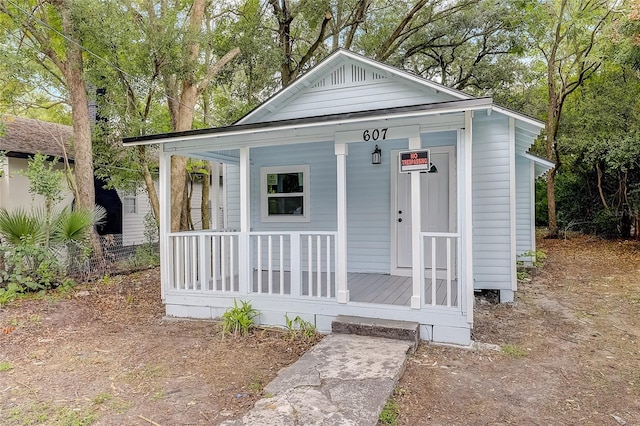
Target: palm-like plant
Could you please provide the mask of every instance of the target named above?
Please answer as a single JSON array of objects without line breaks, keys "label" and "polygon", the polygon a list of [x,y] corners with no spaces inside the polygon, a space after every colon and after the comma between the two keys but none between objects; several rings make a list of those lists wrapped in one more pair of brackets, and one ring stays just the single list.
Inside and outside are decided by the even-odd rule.
[{"label": "palm-like plant", "polygon": [[64,209],[51,219],[41,210],[30,213],[20,209],[10,212],[5,209],[0,209],[0,281],[23,280],[21,284],[33,289],[43,288],[40,281],[45,280],[48,287],[64,269],[64,258],[67,257],[67,267],[72,268],[85,254],[91,234],[92,227],[103,220],[106,215],[104,208],[98,206],[91,211]]},{"label": "palm-like plant", "polygon": [[72,210],[65,208],[53,219],[53,227],[51,235],[52,242],[61,243],[65,244],[70,242],[85,243],[90,236],[90,232],[93,226],[102,223],[106,216],[106,210],[101,206],[96,206],[92,211],[80,209]]},{"label": "palm-like plant", "polygon": [[46,222],[45,217],[42,211],[37,211],[32,214],[20,209],[10,212],[4,208],[0,208],[0,236],[8,245],[18,245],[27,241],[36,244],[42,244],[46,239]]}]

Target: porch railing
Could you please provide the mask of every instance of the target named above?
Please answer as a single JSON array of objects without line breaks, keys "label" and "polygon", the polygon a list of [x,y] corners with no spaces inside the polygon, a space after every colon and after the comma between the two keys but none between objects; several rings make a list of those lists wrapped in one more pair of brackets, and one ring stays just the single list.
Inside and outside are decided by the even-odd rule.
[{"label": "porch railing", "polygon": [[335,242],[336,232],[250,232],[252,282],[250,289],[253,293],[287,295],[298,297],[335,298]]},{"label": "porch railing", "polygon": [[[169,262],[166,285],[168,289],[212,293],[235,293],[240,294],[251,293],[308,298],[335,299],[336,232],[251,232],[244,235],[238,232],[200,231],[169,233],[169,245],[167,253]],[[249,271],[248,282],[242,284],[239,279],[240,256],[244,256]],[[239,253],[240,239],[248,237],[248,253]]]},{"label": "porch railing", "polygon": [[238,292],[240,288],[238,277],[239,258],[238,249],[239,232],[219,232],[204,231],[200,232],[169,233],[169,245],[168,256],[170,263],[168,282],[168,288],[175,290],[185,290],[209,292]]},{"label": "porch railing", "polygon": [[422,265],[420,270],[424,271],[423,305],[431,306],[454,307],[460,307],[460,298],[462,293],[461,282],[458,278],[458,249],[460,238],[460,233],[449,233],[421,232]]},{"label": "porch railing", "polygon": [[[241,296],[247,294],[273,295],[296,298],[336,299],[336,232],[251,232],[246,234],[230,231],[193,231],[169,234],[168,261],[165,288],[176,291],[200,292],[208,294],[229,294]],[[460,234],[423,232],[421,236],[422,265],[421,296],[422,305],[443,308],[457,308],[461,306],[462,288],[461,281],[458,277]],[[246,282],[239,282],[241,264],[246,268]],[[239,253],[243,237],[247,253]]]}]

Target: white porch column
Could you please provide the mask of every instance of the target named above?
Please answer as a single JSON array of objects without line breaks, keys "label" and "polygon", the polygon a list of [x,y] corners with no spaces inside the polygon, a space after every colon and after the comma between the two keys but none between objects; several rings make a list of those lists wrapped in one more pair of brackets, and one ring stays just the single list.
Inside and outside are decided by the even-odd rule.
[{"label": "white porch column", "polygon": [[[424,272],[422,259],[421,238],[420,234],[422,229],[421,222],[421,186],[420,171],[410,171],[411,179],[411,204],[412,266],[412,278],[413,288],[411,300],[411,309],[421,309],[422,305],[422,300],[423,276]],[[419,133],[409,138],[409,150],[421,149],[421,141]]]},{"label": "white porch column", "polygon": [[347,285],[347,195],[346,186],[347,182],[346,177],[346,157],[348,154],[348,145],[345,143],[335,143],[335,152],[337,164],[337,227],[336,250],[337,259],[336,270],[336,283],[337,299],[338,303],[348,303],[349,299],[349,291]]},{"label": "white porch column", "polygon": [[159,161],[159,197],[160,203],[159,218],[160,263],[161,299],[165,301],[165,288],[170,288],[174,269],[172,243],[168,236],[171,230],[171,193],[170,189],[171,177],[171,155],[164,151],[164,144],[160,144]]},{"label": "white porch column", "polygon": [[466,287],[466,313],[469,324],[473,324],[474,292],[473,255],[473,227],[472,204],[473,200],[472,187],[472,174],[473,170],[472,155],[472,125],[473,111],[465,111],[464,148],[464,205],[463,228],[461,233],[462,237],[463,252],[462,269],[463,282]]},{"label": "white porch column", "polygon": [[250,269],[251,265],[250,256],[250,241],[249,239],[250,225],[250,150],[247,146],[240,148],[240,162],[239,166],[240,170],[240,234],[238,244],[239,289],[240,293],[246,294],[251,291],[251,278]]}]

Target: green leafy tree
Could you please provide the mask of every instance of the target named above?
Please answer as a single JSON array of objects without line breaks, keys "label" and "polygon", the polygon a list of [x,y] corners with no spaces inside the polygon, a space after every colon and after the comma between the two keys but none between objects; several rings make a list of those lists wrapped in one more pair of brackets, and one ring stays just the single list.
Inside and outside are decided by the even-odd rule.
[{"label": "green leafy tree", "polygon": [[411,70],[418,75],[438,81],[448,86],[481,94],[497,92],[510,89],[527,70],[522,61],[525,44],[522,28],[524,9],[517,2],[499,2],[483,0],[478,2],[463,2],[449,13],[433,14],[430,22],[405,41],[389,59],[391,63]]},{"label": "green leafy tree", "polygon": [[75,177],[77,184],[74,189],[78,205],[88,209],[94,208],[95,199],[90,121],[84,67],[84,52],[80,43],[82,35],[78,30],[78,22],[84,17],[78,13],[76,7],[80,2],[61,0],[44,1],[38,0],[8,0],[0,2],[0,13],[3,24],[2,30],[5,35],[9,34],[21,43],[12,43],[12,47],[22,49],[46,72],[64,88],[65,98],[71,108],[74,143]]},{"label": "green leafy tree", "polygon": [[546,134],[545,155],[556,164],[547,174],[547,192],[549,229],[548,236],[554,238],[559,236],[556,213],[555,188],[555,177],[562,164],[559,152],[558,137],[564,105],[567,99],[590,77],[598,70],[602,61],[602,52],[600,45],[610,28],[608,25],[614,16],[613,9],[617,4],[602,0],[593,1],[587,0],[553,0],[541,3],[531,2],[527,11],[527,30],[533,46],[539,53],[539,63],[534,65],[544,69],[546,76],[548,105],[546,115]]},{"label": "green leafy tree", "polygon": [[[635,196],[640,186],[640,80],[636,72],[627,66],[609,61],[602,65],[599,71],[577,91],[575,96],[567,103],[565,114],[566,121],[559,134],[562,158],[569,170],[558,175],[558,211],[565,217],[565,221],[588,221],[587,225],[580,228],[629,237],[632,222],[637,220],[640,207]],[[575,185],[567,185],[570,180],[564,174],[572,177]],[[582,203],[574,203],[580,197],[586,197]]]},{"label": "green leafy tree", "polygon": [[49,237],[54,206],[63,199],[62,192],[62,182],[65,175],[64,171],[57,168],[58,158],[53,158],[50,162],[45,154],[36,153],[28,162],[27,168],[23,173],[29,180],[29,192],[34,196],[38,195],[44,197],[44,209],[46,229],[46,241]]}]

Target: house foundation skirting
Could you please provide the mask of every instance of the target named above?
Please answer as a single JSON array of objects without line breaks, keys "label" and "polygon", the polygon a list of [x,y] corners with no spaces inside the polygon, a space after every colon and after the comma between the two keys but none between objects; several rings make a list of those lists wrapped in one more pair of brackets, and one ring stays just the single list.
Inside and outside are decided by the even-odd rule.
[{"label": "house foundation skirting", "polygon": [[331,322],[339,315],[344,315],[418,322],[420,326],[420,335],[422,340],[463,345],[469,345],[471,341],[471,326],[464,315],[457,309],[431,306],[418,310],[405,306],[387,305],[353,302],[342,304],[329,300],[284,299],[280,297],[269,295],[246,295],[207,297],[197,293],[190,294],[183,292],[175,293],[168,291],[165,295],[166,314],[171,317],[209,319],[218,319],[228,309],[233,306],[234,299],[248,301],[260,314],[255,320],[258,325],[281,327],[286,326],[286,317],[293,318],[297,316],[314,325],[320,333],[331,333]]}]

